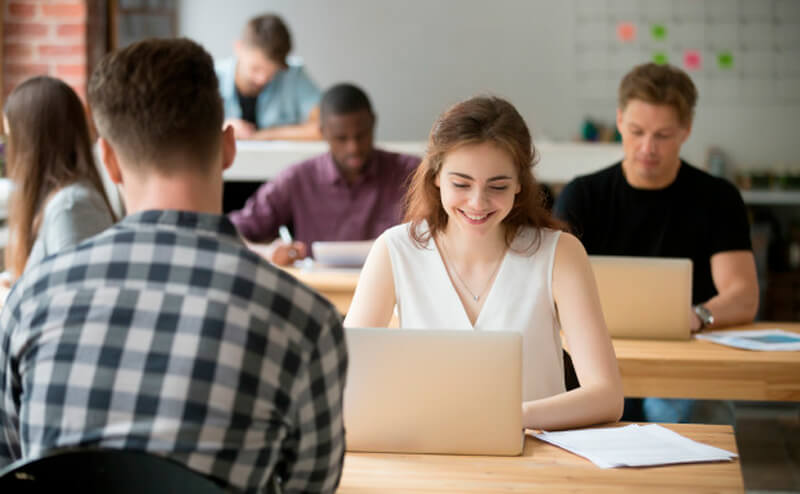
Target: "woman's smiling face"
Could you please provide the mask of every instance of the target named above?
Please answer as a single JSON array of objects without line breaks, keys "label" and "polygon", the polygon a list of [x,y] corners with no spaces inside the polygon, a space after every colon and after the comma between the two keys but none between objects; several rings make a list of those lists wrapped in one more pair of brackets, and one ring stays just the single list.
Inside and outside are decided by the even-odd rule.
[{"label": "woman's smiling face", "polygon": [[440,191],[442,205],[448,217],[448,227],[454,226],[465,232],[470,232],[480,235],[485,235],[500,227],[503,220],[512,209],[515,195],[521,190],[516,167],[510,154],[489,141],[483,143],[460,146],[447,154],[435,182]]}]

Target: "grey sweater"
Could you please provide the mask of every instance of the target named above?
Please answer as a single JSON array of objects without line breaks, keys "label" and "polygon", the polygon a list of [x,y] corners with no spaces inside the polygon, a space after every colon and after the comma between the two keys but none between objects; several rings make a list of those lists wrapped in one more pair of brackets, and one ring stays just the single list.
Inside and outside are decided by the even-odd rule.
[{"label": "grey sweater", "polygon": [[83,183],[74,183],[60,190],[52,196],[45,208],[43,220],[26,265],[30,266],[39,262],[46,257],[66,248],[73,246],[90,237],[104,230],[113,224],[113,218],[102,198],[101,194],[90,185]]}]

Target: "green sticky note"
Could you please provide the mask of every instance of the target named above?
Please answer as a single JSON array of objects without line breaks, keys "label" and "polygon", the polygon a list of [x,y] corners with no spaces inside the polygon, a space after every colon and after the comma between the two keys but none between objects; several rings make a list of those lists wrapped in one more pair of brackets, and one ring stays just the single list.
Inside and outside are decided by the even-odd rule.
[{"label": "green sticky note", "polygon": [[667,29],[665,25],[661,24],[653,24],[651,28],[651,34],[654,40],[661,41],[665,40],[667,36]]},{"label": "green sticky note", "polygon": [[663,52],[655,52],[653,55],[652,59],[654,63],[661,65],[663,65],[667,64],[669,60],[667,54]]},{"label": "green sticky note", "polygon": [[733,54],[727,51],[718,53],[717,58],[719,68],[724,69],[729,69],[733,68],[734,60]]}]

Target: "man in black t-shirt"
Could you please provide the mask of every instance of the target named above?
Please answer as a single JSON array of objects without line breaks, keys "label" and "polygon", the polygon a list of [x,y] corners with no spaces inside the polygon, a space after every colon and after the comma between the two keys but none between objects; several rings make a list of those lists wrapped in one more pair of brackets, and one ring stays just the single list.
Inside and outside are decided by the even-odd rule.
[{"label": "man in black t-shirt", "polygon": [[574,179],[562,191],[555,206],[556,215],[567,221],[590,255],[617,255],[690,258],[693,263],[693,306],[687,309],[693,331],[752,322],[758,306],[757,276],[749,236],[749,225],[744,205],[738,190],[727,181],[712,176],[680,160],[680,148],[690,135],[697,92],[690,78],[681,70],[671,66],[648,63],[636,67],[623,78],[619,90],[617,126],[622,136],[624,156],[622,161],[595,173]]}]

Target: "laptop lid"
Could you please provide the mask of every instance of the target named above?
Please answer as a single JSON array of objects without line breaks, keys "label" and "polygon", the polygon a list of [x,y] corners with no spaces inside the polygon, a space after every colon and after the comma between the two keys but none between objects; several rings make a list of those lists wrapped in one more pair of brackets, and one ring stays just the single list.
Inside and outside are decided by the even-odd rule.
[{"label": "laptop lid", "polygon": [[690,259],[616,256],[589,256],[597,284],[604,317],[611,337],[623,338],[679,340],[690,338],[690,311],[692,298],[692,264]]},{"label": "laptop lid", "polygon": [[521,367],[521,335],[514,332],[492,331],[370,329],[347,329],[346,333],[349,357],[349,367],[344,396],[344,413],[347,447],[351,451],[492,455],[518,455],[522,452],[523,436],[521,409],[522,398]]}]

